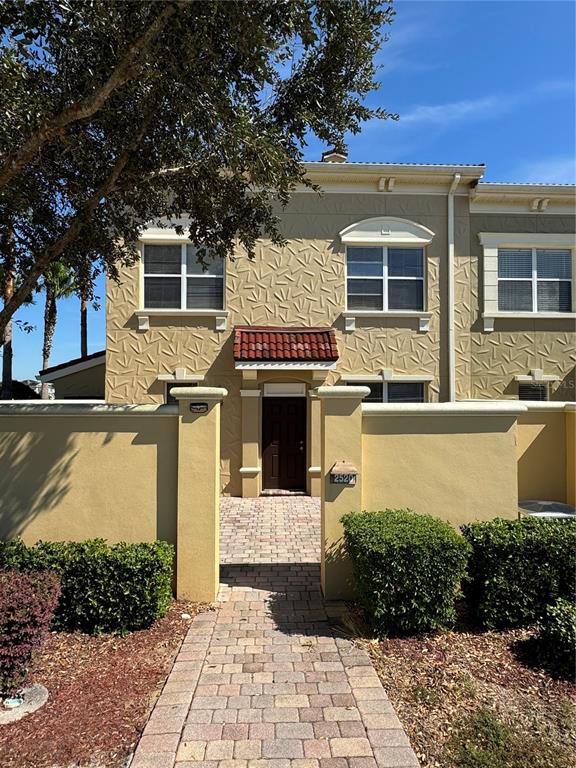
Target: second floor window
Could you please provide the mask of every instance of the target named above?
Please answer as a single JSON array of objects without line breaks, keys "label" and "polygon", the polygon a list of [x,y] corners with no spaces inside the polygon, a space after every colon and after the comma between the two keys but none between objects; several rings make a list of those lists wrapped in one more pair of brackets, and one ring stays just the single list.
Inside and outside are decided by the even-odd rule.
[{"label": "second floor window", "polygon": [[421,403],[425,402],[425,386],[423,382],[350,382],[346,382],[350,386],[367,386],[370,390],[370,394],[365,397],[363,402],[368,403]]},{"label": "second floor window", "polygon": [[517,312],[572,312],[572,296],[571,253],[569,249],[549,249],[528,248],[524,249],[498,249],[498,310]]},{"label": "second floor window", "polygon": [[420,311],[424,309],[424,252],[422,248],[367,247],[348,246],[347,251],[347,309],[362,311]]},{"label": "second floor window", "polygon": [[145,244],[143,257],[144,267],[144,308],[149,309],[199,310],[203,309],[218,310],[223,309],[224,299],[224,265],[222,259],[215,259],[209,262],[207,270],[198,263],[196,256],[197,251],[195,247],[189,244]]}]

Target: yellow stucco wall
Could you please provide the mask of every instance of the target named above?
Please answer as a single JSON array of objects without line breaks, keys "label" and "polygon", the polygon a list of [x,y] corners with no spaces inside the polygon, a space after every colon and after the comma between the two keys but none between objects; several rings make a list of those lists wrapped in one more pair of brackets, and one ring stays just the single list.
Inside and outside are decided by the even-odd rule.
[{"label": "yellow stucco wall", "polygon": [[99,364],[83,370],[70,373],[54,380],[55,395],[56,399],[104,399],[105,395],[105,362],[103,357]]},{"label": "yellow stucco wall", "polygon": [[[230,392],[223,405],[221,452],[223,492],[234,495],[242,494],[242,409],[239,389],[246,387],[239,372],[234,370],[232,354],[232,328],[237,324],[335,327],[341,356],[335,370],[328,375],[326,384],[337,384],[340,375],[380,373],[386,367],[398,374],[432,376],[427,388],[429,402],[445,400],[448,394],[447,299],[447,195],[394,194],[297,193],[280,217],[287,245],[279,248],[264,240],[259,241],[253,261],[240,251],[226,264],[225,295],[228,329],[216,332],[214,317],[150,316],[150,330],[139,331],[135,313],[140,307],[140,265],[121,270],[119,283],[108,281],[107,294],[106,400],[112,403],[163,403],[165,385],[157,377],[184,366],[189,374],[203,374],[205,385],[225,387]],[[468,197],[455,196],[455,370],[456,398],[514,398],[518,395],[514,376],[538,367],[561,378],[552,388],[554,398],[573,399],[575,390],[576,340],[573,320],[506,321],[506,327],[489,334],[482,332],[480,291],[482,255],[478,231],[568,232],[574,229],[573,217],[558,215],[506,215],[470,214]],[[357,319],[355,332],[344,331],[345,285],[345,250],[337,234],[345,227],[366,218],[385,215],[402,217],[428,227],[436,234],[426,250],[426,309],[432,313],[429,332],[419,334],[416,319],[378,318]],[[301,373],[300,379],[310,385],[310,376]],[[277,375],[277,380],[292,380],[290,376]],[[256,387],[265,380],[260,372]],[[257,480],[244,483],[257,488]]]},{"label": "yellow stucco wall", "polygon": [[566,502],[576,507],[576,409],[566,410]]},{"label": "yellow stucco wall", "polygon": [[64,415],[57,406],[45,406],[54,408],[54,416],[44,413],[0,415],[0,539],[21,535],[28,544],[40,539],[57,540],[80,540],[102,536],[112,542],[123,541],[133,542],[152,541],[158,538],[175,543],[176,529],[178,425],[177,416],[141,415]]},{"label": "yellow stucco wall", "polygon": [[508,414],[462,414],[428,413],[393,415],[387,413],[378,415],[364,415],[362,446],[362,509],[374,510],[389,508],[409,508],[419,513],[432,514],[457,526],[477,520],[486,520],[496,517],[517,518],[518,512],[516,437],[515,417]]},{"label": "yellow stucco wall", "polygon": [[567,413],[563,410],[556,411],[546,410],[536,410],[522,415],[518,421],[518,491],[520,500],[539,499],[566,502],[567,486],[567,471],[569,458],[566,453],[567,439],[566,427],[567,423]]}]

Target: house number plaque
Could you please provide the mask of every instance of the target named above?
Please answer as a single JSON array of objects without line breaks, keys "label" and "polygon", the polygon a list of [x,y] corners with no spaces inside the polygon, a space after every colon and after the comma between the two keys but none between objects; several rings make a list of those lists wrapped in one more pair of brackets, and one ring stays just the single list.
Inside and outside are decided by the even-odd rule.
[{"label": "house number plaque", "polygon": [[206,413],[208,410],[208,404],[204,403],[192,402],[189,407],[190,407],[190,412],[195,413]]},{"label": "house number plaque", "polygon": [[343,462],[336,462],[333,466],[330,472],[330,483],[343,485],[354,486],[356,483],[358,473],[356,467],[350,463],[342,461]]}]

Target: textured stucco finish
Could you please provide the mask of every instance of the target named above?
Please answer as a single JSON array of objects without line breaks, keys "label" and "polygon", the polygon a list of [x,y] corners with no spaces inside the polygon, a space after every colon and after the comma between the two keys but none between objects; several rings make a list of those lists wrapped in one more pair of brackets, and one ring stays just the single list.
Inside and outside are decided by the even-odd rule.
[{"label": "textured stucco finish", "polygon": [[[398,374],[425,375],[433,377],[427,388],[430,402],[448,399],[447,226],[447,195],[326,193],[322,198],[313,193],[298,193],[282,215],[282,228],[288,243],[282,248],[260,240],[253,261],[240,251],[227,264],[225,295],[229,330],[216,332],[214,318],[150,316],[150,330],[138,331],[135,311],[139,309],[140,265],[121,271],[119,284],[109,281],[107,293],[106,399],[110,402],[163,403],[164,385],[157,377],[184,366],[188,373],[205,375],[204,385],[225,387],[230,392],[223,406],[221,454],[223,491],[235,495],[242,494],[242,408],[239,390],[247,386],[233,366],[231,329],[237,324],[328,326],[336,328],[340,357],[335,371],[329,372],[325,383],[336,384],[341,374],[375,374],[388,367]],[[471,214],[467,196],[455,197],[455,378],[457,399],[517,397],[517,386],[513,377],[537,367],[562,378],[553,388],[553,397],[566,400],[575,397],[576,334],[571,320],[508,320],[489,335],[481,330],[481,296],[477,287],[481,281],[482,251],[478,238],[479,231],[575,232],[574,217],[561,215]],[[426,310],[432,313],[429,332],[419,333],[416,319],[379,318],[357,319],[355,332],[344,332],[345,284],[345,250],[337,234],[345,227],[363,219],[385,215],[409,219],[430,228],[436,235],[426,250]],[[310,388],[317,385],[309,372],[289,376],[276,371],[275,381],[300,379]],[[259,478],[245,480],[245,492],[259,490]],[[313,454],[319,452],[308,446],[308,466],[314,466]],[[260,372],[253,386],[260,386],[266,377]],[[252,463],[254,450],[245,452]]]},{"label": "textured stucco finish", "polygon": [[576,232],[576,222],[574,216],[533,214],[484,214],[470,215],[471,297],[472,326],[471,331],[471,375],[470,398],[517,398],[517,386],[514,375],[525,374],[532,369],[543,369],[545,374],[559,376],[559,381],[551,384],[551,398],[564,401],[574,399],[576,390],[576,322],[572,319],[545,320],[541,319],[497,320],[495,332],[483,334],[481,321],[482,307],[482,248],[478,236],[478,232],[503,232],[568,234]]}]

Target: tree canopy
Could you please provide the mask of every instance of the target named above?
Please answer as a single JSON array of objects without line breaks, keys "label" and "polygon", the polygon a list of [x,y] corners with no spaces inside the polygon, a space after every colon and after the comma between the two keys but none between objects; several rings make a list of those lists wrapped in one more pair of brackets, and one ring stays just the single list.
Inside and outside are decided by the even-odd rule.
[{"label": "tree canopy", "polygon": [[7,258],[1,243],[11,242],[9,272],[17,275],[16,288],[0,312],[0,339],[11,317],[55,261],[77,271],[89,261],[115,278],[119,266],[137,259],[135,244],[145,223],[190,216],[190,239],[212,252],[222,258],[232,252],[236,240],[251,254],[259,235],[281,243],[274,203],[286,204],[297,183],[305,183],[301,162],[307,137],[312,134],[329,145],[340,145],[346,132],[359,132],[362,122],[376,116],[391,117],[385,110],[366,107],[365,96],[376,88],[374,59],[394,12],[389,4],[374,0],[233,0],[109,2],[102,0],[14,0],[1,6],[0,83],[3,119],[0,123],[0,261]]}]

